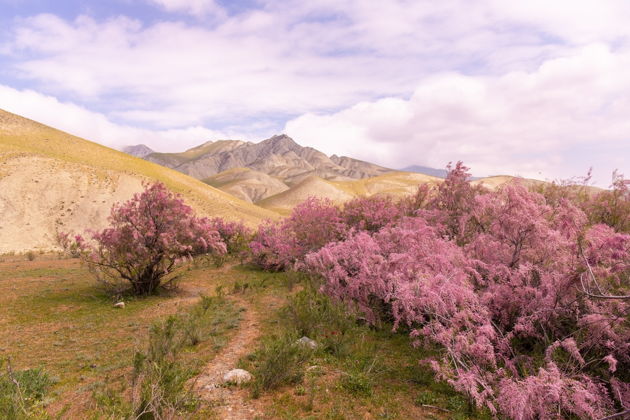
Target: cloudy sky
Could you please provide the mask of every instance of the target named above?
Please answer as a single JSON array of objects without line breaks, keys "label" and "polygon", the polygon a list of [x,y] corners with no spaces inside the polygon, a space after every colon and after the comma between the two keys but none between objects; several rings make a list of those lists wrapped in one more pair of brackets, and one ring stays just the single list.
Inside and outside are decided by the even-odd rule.
[{"label": "cloudy sky", "polygon": [[240,0],[236,1],[208,0],[0,0],[0,107],[109,146],[144,143],[160,151],[178,151],[211,139],[234,138],[258,141],[284,131],[298,142],[330,153],[344,154],[395,168],[416,164],[443,168],[448,161],[463,160],[477,176],[503,173],[548,179],[583,175],[592,165],[597,183],[607,185],[613,168],[630,176],[630,2],[625,0],[513,0]]}]

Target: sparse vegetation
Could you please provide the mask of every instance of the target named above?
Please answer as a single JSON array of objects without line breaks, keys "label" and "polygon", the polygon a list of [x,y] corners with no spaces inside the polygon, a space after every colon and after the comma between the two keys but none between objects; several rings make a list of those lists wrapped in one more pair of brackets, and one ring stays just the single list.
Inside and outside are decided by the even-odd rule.
[{"label": "sparse vegetation", "polygon": [[304,375],[304,365],[309,359],[312,353],[311,349],[297,343],[298,336],[293,333],[285,331],[280,335],[271,337],[263,342],[260,348],[250,358],[254,366],[253,371],[255,379],[253,391],[253,396],[259,396],[261,391],[269,391],[285,385],[296,385],[302,382]]},{"label": "sparse vegetation", "polygon": [[[210,297],[202,296],[200,302],[185,312],[170,316],[166,320],[156,323],[151,327],[148,345],[146,351],[136,353],[133,360],[133,370],[126,383],[104,384],[95,391],[94,398],[99,412],[105,412],[111,417],[134,419],[171,419],[199,409],[200,401],[192,391],[194,383],[190,381],[198,372],[200,365],[182,352],[187,349],[192,350],[202,342],[221,336],[231,327],[238,313],[232,305],[222,297]],[[128,399],[122,398],[121,395],[130,395]]]}]

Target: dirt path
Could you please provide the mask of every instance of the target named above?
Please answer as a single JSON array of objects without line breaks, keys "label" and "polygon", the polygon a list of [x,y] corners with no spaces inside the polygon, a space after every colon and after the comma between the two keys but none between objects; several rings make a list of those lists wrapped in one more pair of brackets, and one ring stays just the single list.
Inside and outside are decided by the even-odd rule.
[{"label": "dirt path", "polygon": [[263,414],[255,407],[255,402],[248,397],[248,391],[237,387],[229,387],[223,386],[223,377],[226,372],[235,369],[239,360],[253,350],[260,333],[260,327],[259,323],[260,317],[253,305],[241,298],[236,298],[237,303],[245,309],[238,331],[230,341],[205,368],[197,379],[196,388],[202,399],[214,406],[219,419],[226,420],[247,420],[252,419]]}]

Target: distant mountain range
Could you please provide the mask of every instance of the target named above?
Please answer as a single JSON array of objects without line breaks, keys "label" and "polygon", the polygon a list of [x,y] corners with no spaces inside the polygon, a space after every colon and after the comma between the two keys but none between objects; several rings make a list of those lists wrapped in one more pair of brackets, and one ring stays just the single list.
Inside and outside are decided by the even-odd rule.
[{"label": "distant mountain range", "polygon": [[226,140],[210,141],[180,153],[162,153],[154,152],[145,145],[128,146],[123,151],[146,160],[171,168],[203,181],[250,202],[256,202],[286,190],[312,176],[331,181],[347,181],[372,177],[392,172],[392,169],[344,156],[329,156],[311,147],[302,147],[287,135],[277,135],[258,143],[236,140]]},{"label": "distant mountain range", "polygon": [[381,194],[398,196],[412,193],[420,183],[438,182],[448,174],[446,170],[417,165],[409,166],[401,170],[395,170],[346,156],[327,155],[311,147],[303,147],[286,135],[277,135],[258,143],[236,140],[225,140],[209,141],[180,153],[161,153],[153,151],[145,145],[128,146],[122,150],[127,153],[178,171],[203,181],[207,184],[246,201],[280,213],[286,213],[296,204],[309,196],[327,197],[339,203],[358,196]]},{"label": "distant mountain range", "polygon": [[257,143],[247,142],[239,140],[228,140],[210,141],[181,153],[151,153],[144,156],[145,159],[177,170],[199,179],[204,179],[230,169],[239,168],[248,168],[280,179],[288,185],[294,184],[311,175],[317,175],[325,179],[355,179],[376,176],[391,171],[391,169],[347,157],[329,156],[313,148],[301,146],[288,136],[278,135]]}]

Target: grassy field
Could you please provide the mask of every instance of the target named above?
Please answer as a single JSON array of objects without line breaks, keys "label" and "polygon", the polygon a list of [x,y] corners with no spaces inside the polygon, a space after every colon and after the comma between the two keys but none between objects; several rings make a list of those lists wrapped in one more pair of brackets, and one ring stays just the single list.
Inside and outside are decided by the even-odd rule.
[{"label": "grassy field", "polygon": [[[61,414],[61,418],[83,418],[106,412],[94,402],[94,391],[122,382],[130,373],[134,354],[146,348],[150,326],[176,313],[183,313],[200,300],[199,295],[225,295],[225,302],[213,315],[211,338],[185,350],[182,357],[198,373],[224,348],[229,349],[230,338],[244,327],[239,321],[245,311],[252,311],[256,319],[255,327],[260,338],[251,349],[245,349],[239,365],[252,371],[257,379],[242,390],[242,397],[258,409],[258,419],[342,419],[479,418],[481,414],[470,411],[466,400],[447,386],[435,383],[429,371],[417,361],[427,355],[411,348],[405,334],[392,333],[387,326],[377,330],[356,323],[340,311],[310,292],[304,281],[296,281],[295,276],[281,273],[267,273],[241,266],[217,268],[201,265],[185,271],[178,291],[166,295],[126,301],[125,309],[115,309],[110,299],[101,292],[85,268],[75,259],[59,259],[38,255],[32,262],[23,256],[4,256],[0,261],[0,359],[9,359],[14,370],[41,368],[53,379],[54,384],[44,400],[44,408],[50,415]],[[308,354],[288,356],[277,373],[268,349],[292,349],[295,338],[301,334],[298,324],[322,345]],[[206,402],[188,415],[193,418],[207,418],[213,410],[213,402]],[[270,374],[278,383],[260,387],[260,378]],[[336,328],[345,333],[342,340],[327,338]],[[295,377],[288,381],[283,379],[282,372],[295,372]],[[324,305],[323,312],[307,312],[318,305]],[[321,321],[330,325],[330,331],[320,328]]]}]

